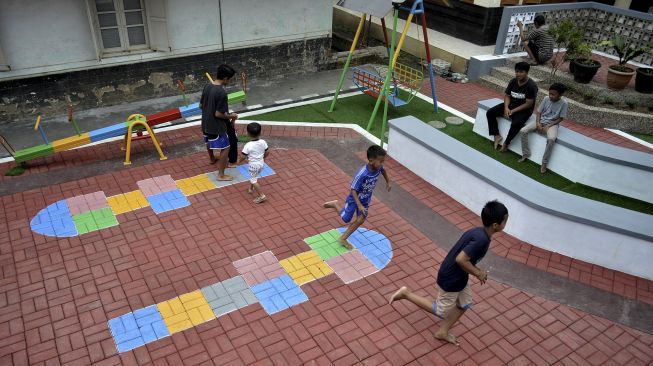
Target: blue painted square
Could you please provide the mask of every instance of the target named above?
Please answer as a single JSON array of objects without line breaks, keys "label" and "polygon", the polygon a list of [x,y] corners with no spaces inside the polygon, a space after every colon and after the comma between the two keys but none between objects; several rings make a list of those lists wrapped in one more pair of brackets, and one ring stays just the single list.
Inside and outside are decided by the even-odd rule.
[{"label": "blue painted square", "polygon": [[179,188],[171,191],[161,193],[147,197],[147,199],[154,212],[157,214],[179,208],[185,207],[191,204]]},{"label": "blue painted square", "polygon": [[288,308],[292,306],[309,300],[307,296],[288,274],[282,276],[259,284],[252,287],[252,291],[266,311],[270,315]]},{"label": "blue painted square", "polygon": [[[362,228],[358,228],[347,240],[366,257],[379,270],[385,267],[390,261],[392,257],[392,248],[388,239],[384,235],[372,230]],[[345,228],[339,228],[338,230],[342,233],[347,229]]]},{"label": "blue painted square", "polygon": [[199,107],[199,103],[195,103],[187,106],[185,106],[179,107],[179,110],[183,118],[186,118],[192,116],[201,114],[201,110]]},{"label": "blue painted square", "polygon": [[89,134],[91,142],[95,142],[103,140],[109,138],[113,137],[122,136],[126,134],[127,130],[127,124],[124,122],[98,129],[92,131],[91,130]]},{"label": "blue painted square", "polygon": [[127,351],[170,335],[156,306],[154,305],[134,311],[108,321],[109,327],[119,352]]},{"label": "blue painted square", "polygon": [[66,200],[60,200],[48,206],[40,211],[31,221],[30,225],[32,230],[37,233],[50,236],[69,237],[78,235],[73,219],[67,204]]},{"label": "blue painted square", "polygon": [[[272,175],[276,174],[272,168],[271,168],[266,164],[265,163],[264,167],[261,172],[259,178],[261,178]],[[237,168],[246,180],[250,180],[250,176],[248,170],[248,164],[243,164],[245,165],[239,165]]]}]

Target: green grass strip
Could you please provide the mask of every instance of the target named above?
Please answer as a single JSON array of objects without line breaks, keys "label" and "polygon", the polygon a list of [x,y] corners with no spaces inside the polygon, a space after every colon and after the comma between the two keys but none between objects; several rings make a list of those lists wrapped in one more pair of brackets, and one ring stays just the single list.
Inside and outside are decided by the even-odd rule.
[{"label": "green grass strip", "polygon": [[653,135],[651,135],[636,133],[628,132],[628,134],[629,134],[640,139],[649,143],[653,144]]},{"label": "green grass strip", "polygon": [[[605,203],[648,214],[653,216],[653,204],[620,195],[573,182],[551,171],[544,174],[539,173],[540,165],[530,161],[518,163],[519,155],[512,152],[501,153],[493,149],[491,142],[472,131],[473,124],[466,122],[461,125],[447,125],[442,131],[465,144],[509,167],[543,184],[568,193]],[[365,128],[373,110],[375,99],[367,95],[358,95],[339,99],[334,112],[328,113],[330,101],[321,102],[242,118],[252,120],[302,122],[329,123],[354,123]],[[440,109],[438,113],[433,113],[433,105],[415,97],[410,104],[399,108],[389,108],[388,119],[392,119],[412,115],[425,122],[436,120],[444,121],[450,114]],[[371,133],[378,137],[381,127],[382,110],[380,110],[373,127]]]}]

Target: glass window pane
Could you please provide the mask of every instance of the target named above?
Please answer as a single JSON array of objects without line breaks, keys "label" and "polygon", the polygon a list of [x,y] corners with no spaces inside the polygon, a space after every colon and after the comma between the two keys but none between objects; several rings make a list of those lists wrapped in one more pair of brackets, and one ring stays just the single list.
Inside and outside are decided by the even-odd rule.
[{"label": "glass window pane", "polygon": [[98,14],[98,18],[100,27],[112,27],[117,26],[116,14],[114,13],[108,13],[104,14]]},{"label": "glass window pane", "polygon": [[115,10],[113,0],[95,0],[96,8],[98,12],[110,11],[114,11]]},{"label": "glass window pane", "polygon": [[140,0],[123,0],[124,11],[125,10],[139,10],[141,9],[141,5]]},{"label": "glass window pane", "polygon": [[133,25],[139,25],[143,24],[142,16],[142,12],[138,11],[134,12],[127,12],[125,13],[126,23],[128,26]]},{"label": "glass window pane", "polygon": [[112,29],[105,29],[101,30],[101,34],[102,38],[103,46],[105,49],[110,48],[121,47],[120,37],[118,29],[114,28]]},{"label": "glass window pane", "polygon": [[146,44],[144,28],[143,26],[137,26],[135,27],[128,27],[127,29],[128,33],[129,43],[132,46],[138,45],[142,45]]}]

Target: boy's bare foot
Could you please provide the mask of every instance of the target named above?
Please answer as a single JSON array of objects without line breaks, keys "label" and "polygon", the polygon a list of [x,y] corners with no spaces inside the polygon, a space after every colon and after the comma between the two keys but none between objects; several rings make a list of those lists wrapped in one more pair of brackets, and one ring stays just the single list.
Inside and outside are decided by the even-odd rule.
[{"label": "boy's bare foot", "polygon": [[227,164],[226,168],[237,168],[237,165],[235,164],[230,163],[228,164]]},{"label": "boy's bare foot", "polygon": [[496,136],[494,142],[493,146],[495,150],[497,150],[500,144],[503,140],[503,138],[502,137],[496,138]]},{"label": "boy's bare foot", "polygon": [[210,164],[212,164],[212,165],[217,163],[218,159],[214,158],[210,158]]},{"label": "boy's bare foot", "polygon": [[264,202],[268,199],[267,198],[265,195],[261,195],[263,196],[260,196],[255,199],[254,198],[254,203],[259,204]]},{"label": "boy's bare foot", "polygon": [[341,245],[347,249],[350,250],[354,249],[352,245],[345,239],[342,238],[342,237],[338,239],[338,240],[340,244]]},{"label": "boy's bare foot", "polygon": [[389,300],[389,304],[391,304],[395,301],[405,298],[405,294],[407,293],[408,289],[406,286],[403,286],[392,295]]},{"label": "boy's bare foot", "polygon": [[506,150],[508,149],[506,144],[503,144],[500,149],[499,151],[502,152],[508,151]]},{"label": "boy's bare foot", "polygon": [[529,158],[525,156],[523,156],[517,161],[520,163],[521,163],[527,160]]},{"label": "boy's bare foot", "polygon": [[547,172],[547,168],[545,164],[542,164],[541,167],[540,172],[543,174]]},{"label": "boy's bare foot", "polygon": [[329,201],[324,203],[323,206],[325,208],[336,208],[337,199],[333,201]]},{"label": "boy's bare foot", "polygon": [[444,334],[436,333],[435,336],[435,338],[445,341],[454,345],[459,346],[459,343],[456,337],[450,334]]},{"label": "boy's bare foot", "polygon": [[220,176],[217,177],[216,180],[221,181],[230,181],[234,179],[233,176],[227,175],[223,175],[222,177]]},{"label": "boy's bare foot", "polygon": [[254,191],[252,187],[250,186],[247,191],[247,193],[252,194],[254,193]]}]

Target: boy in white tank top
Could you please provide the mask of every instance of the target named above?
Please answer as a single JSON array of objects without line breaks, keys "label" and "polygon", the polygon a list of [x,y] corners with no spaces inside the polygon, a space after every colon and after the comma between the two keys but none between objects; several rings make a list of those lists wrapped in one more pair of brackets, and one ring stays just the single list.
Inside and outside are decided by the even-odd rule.
[{"label": "boy in white tank top", "polygon": [[268,199],[262,192],[260,186],[257,182],[258,179],[264,166],[264,158],[268,156],[268,146],[265,140],[260,139],[259,137],[261,133],[261,124],[254,122],[247,124],[247,132],[251,139],[251,141],[245,144],[242,151],[243,156],[241,157],[240,162],[241,162],[247,159],[249,165],[248,170],[250,177],[250,186],[247,193],[256,193],[257,195],[253,202],[258,204],[264,202]]}]

